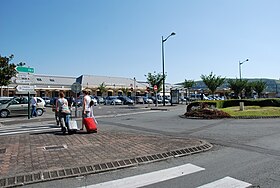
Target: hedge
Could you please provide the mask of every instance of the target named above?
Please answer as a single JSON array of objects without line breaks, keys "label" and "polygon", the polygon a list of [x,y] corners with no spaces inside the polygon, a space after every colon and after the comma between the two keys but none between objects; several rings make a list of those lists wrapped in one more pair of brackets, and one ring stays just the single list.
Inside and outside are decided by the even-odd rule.
[{"label": "hedge", "polygon": [[204,103],[208,104],[210,106],[214,106],[217,108],[225,108],[235,106],[239,106],[240,104],[240,102],[244,102],[244,105],[247,106],[256,106],[265,107],[269,106],[274,107],[280,107],[280,99],[272,98],[268,98],[270,99],[232,99],[228,100],[204,101],[197,101],[190,103],[187,107],[187,112],[190,111],[191,108],[197,106],[201,106],[203,102]]}]

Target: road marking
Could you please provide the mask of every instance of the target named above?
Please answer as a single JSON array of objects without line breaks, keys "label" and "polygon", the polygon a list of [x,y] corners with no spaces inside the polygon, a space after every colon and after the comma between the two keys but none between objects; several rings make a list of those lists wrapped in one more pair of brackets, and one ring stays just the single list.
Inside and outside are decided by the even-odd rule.
[{"label": "road marking", "polygon": [[252,184],[242,181],[241,181],[233,178],[226,176],[228,177],[223,178],[213,182],[206,184],[202,186],[196,188],[244,188],[252,186]]},{"label": "road marking", "polygon": [[87,188],[113,188],[111,187],[118,188],[132,188],[145,186],[172,179],[190,174],[201,171],[205,169],[195,165],[190,164],[187,164],[183,165],[167,169],[157,171],[149,173],[139,175],[125,178],[111,181],[93,185],[88,185]]},{"label": "road marking", "polygon": [[94,116],[97,118],[107,118],[118,117],[125,116],[134,115],[148,113],[152,113],[154,112],[155,113],[160,111],[142,111],[140,112],[135,112],[127,113],[119,114],[115,113],[117,114],[108,115],[104,115]]},{"label": "road marking", "polygon": [[38,126],[30,125],[32,126],[23,125],[18,127],[14,126],[2,127],[0,130],[0,136],[8,135],[19,134],[33,132],[52,131],[60,130],[61,128],[48,125],[49,126]]}]

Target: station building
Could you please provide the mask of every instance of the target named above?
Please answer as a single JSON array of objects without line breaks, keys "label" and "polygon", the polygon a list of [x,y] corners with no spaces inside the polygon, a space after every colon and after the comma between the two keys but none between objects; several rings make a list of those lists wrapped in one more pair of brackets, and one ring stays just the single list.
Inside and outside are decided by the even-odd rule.
[{"label": "station building", "polygon": [[[98,96],[102,96],[125,95],[129,96],[134,95],[145,95],[148,84],[145,82],[141,82],[134,79],[122,77],[99,76],[91,75],[82,75],[78,77],[64,76],[54,76],[38,74],[30,74],[27,78],[17,77],[13,77],[11,80],[12,83],[10,85],[1,87],[1,96],[6,96],[25,95],[29,92],[27,91],[18,90],[19,86],[27,85],[35,89],[29,93],[35,95],[42,97],[57,97],[60,91],[64,92],[67,97],[75,94],[71,90],[72,84],[78,82],[81,86],[81,90],[86,89],[90,90],[92,95]],[[102,83],[105,87],[105,92],[102,94],[99,88]]]}]

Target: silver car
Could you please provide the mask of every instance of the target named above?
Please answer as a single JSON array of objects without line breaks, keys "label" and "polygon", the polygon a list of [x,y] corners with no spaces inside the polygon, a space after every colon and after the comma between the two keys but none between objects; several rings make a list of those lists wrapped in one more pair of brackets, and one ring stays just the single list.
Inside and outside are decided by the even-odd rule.
[{"label": "silver car", "polygon": [[118,96],[109,96],[105,98],[105,103],[103,104],[108,105],[122,105],[122,102],[119,98],[118,100]]},{"label": "silver car", "polygon": [[[4,102],[0,104],[0,117],[3,118],[10,116],[25,115],[29,114],[28,113],[28,98],[26,97],[15,97],[13,98]],[[41,116],[45,111],[45,102],[42,98],[38,97],[36,97],[37,99],[37,104],[36,111],[38,116]],[[31,107],[30,108],[31,110]]]}]

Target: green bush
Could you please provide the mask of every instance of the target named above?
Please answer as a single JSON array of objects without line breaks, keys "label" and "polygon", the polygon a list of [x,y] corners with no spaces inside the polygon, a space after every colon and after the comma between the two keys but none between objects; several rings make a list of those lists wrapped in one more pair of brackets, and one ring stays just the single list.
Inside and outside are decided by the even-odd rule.
[{"label": "green bush", "polygon": [[203,102],[204,103],[208,104],[208,106],[213,106],[217,108],[225,108],[235,106],[239,106],[240,104],[240,102],[244,102],[244,105],[247,106],[254,106],[267,107],[271,106],[272,107],[280,107],[280,99],[272,98],[268,98],[270,99],[234,99],[226,100],[208,101],[197,101],[190,103],[187,107],[187,112],[188,112],[194,107],[202,106]]}]

